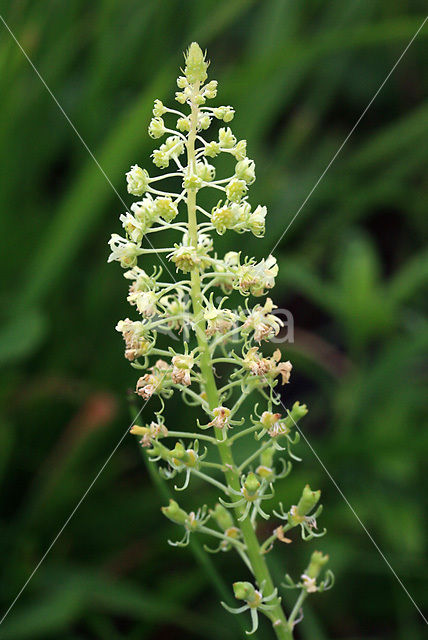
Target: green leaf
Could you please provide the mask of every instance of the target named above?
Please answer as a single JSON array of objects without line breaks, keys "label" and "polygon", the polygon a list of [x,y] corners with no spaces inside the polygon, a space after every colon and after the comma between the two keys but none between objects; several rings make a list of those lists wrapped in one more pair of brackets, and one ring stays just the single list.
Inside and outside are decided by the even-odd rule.
[{"label": "green leaf", "polygon": [[30,355],[39,347],[47,332],[47,323],[45,315],[36,309],[24,311],[9,319],[0,327],[0,366]]}]

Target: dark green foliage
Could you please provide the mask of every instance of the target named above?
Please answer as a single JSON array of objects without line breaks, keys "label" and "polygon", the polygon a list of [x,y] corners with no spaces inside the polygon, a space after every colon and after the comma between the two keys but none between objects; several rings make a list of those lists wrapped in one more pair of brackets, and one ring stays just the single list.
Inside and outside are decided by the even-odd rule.
[{"label": "dark green foliage", "polygon": [[[275,251],[281,269],[273,295],[277,304],[294,312],[296,343],[281,347],[295,365],[286,404],[303,397],[311,409],[301,428],[419,605],[426,605],[426,527],[427,381],[428,324],[426,318],[428,255],[426,247],[428,120],[426,51],[428,32],[426,25],[366,116]],[[214,63],[209,73],[220,82],[219,101],[237,108],[236,134],[247,139],[259,173],[252,200],[268,204],[267,233],[263,242],[245,235],[246,253],[262,257],[273,247],[425,16],[424,2],[247,0],[156,1],[3,1],[1,12],[116,189],[127,202],[124,173],[135,162],[148,167],[152,143],[145,133],[154,98],[170,98],[181,53],[194,38],[207,48]],[[137,377],[123,357],[121,338],[114,330],[115,321],[129,314],[120,270],[108,268],[106,243],[122,204],[8,33],[0,23],[0,253],[1,267],[0,392],[4,409],[0,424],[1,530],[1,617],[131,421],[125,392]],[[165,498],[150,479],[133,437],[125,439],[1,628],[0,639],[79,639],[236,638],[243,634],[218,602],[234,580],[248,580],[231,555],[205,560],[198,545],[178,553],[165,544],[172,525],[159,513]],[[284,502],[297,500],[305,483],[322,488],[328,536],[318,544],[330,556],[338,587],[312,600],[299,632],[303,640],[352,639],[422,640],[424,627],[421,618],[304,441],[298,446],[306,464],[282,484]],[[312,551],[296,538],[292,545],[274,551],[278,583],[285,570],[296,577]],[[243,237],[229,234],[220,240],[225,251],[239,247]],[[201,503],[215,501],[208,488],[192,480]],[[167,420],[176,421],[178,403],[168,404]],[[262,627],[257,637],[270,638],[270,629]],[[180,426],[187,421],[180,403]],[[150,420],[150,403],[143,415]]]}]

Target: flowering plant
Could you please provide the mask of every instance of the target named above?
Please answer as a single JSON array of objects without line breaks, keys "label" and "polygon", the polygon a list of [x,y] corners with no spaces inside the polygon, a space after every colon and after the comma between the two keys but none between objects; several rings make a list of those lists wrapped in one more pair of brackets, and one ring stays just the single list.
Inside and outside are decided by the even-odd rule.
[{"label": "flowering plant", "polygon": [[[109,261],[119,261],[130,283],[128,299],[140,315],[140,320],[123,319],[116,325],[126,344],[125,356],[135,368],[145,370],[136,383],[136,393],[146,401],[156,396],[161,404],[150,425],[132,427],[152,462],[160,462],[159,471],[166,478],[184,477],[183,485],[174,487],[178,491],[186,489],[193,475],[215,486],[219,493],[218,503],[210,509],[205,505],[187,514],[174,499],[162,509],[164,515],[183,529],[183,538],[172,545],[185,546],[195,531],[212,537],[218,545],[211,552],[236,551],[252,575],[251,580],[234,582],[234,596],[245,604],[235,609],[223,604],[231,613],[251,612],[252,634],[257,629],[259,612],[268,617],[279,640],[291,639],[306,596],[330,588],[334,576],[324,568],[329,558],[316,550],[296,583],[286,574],[283,587],[300,590],[296,603],[287,617],[277,588],[272,580],[265,556],[276,542],[289,543],[286,532],[299,527],[304,541],[324,535],[317,527],[320,493],[304,486],[300,499],[287,509],[281,503],[274,515],[283,521],[263,543],[256,536],[258,518],[270,519],[266,505],[274,496],[274,484],[289,473],[296,456],[292,449],[299,439],[297,423],[307,412],[306,406],[296,402],[290,410],[275,411],[282,402],[275,388],[288,383],[293,365],[283,360],[279,348],[270,356],[262,355],[261,344],[277,336],[283,326],[270,297],[250,308],[248,296],[263,297],[273,288],[278,270],[276,259],[270,255],[259,262],[233,251],[221,257],[214,250],[213,235],[232,231],[263,236],[265,229],[266,206],[252,207],[248,201],[248,189],[255,180],[255,163],[246,156],[246,140],[237,140],[229,126],[221,126],[215,140],[207,141],[203,135],[217,119],[226,125],[235,117],[231,106],[209,107],[206,102],[216,97],[217,82],[207,82],[208,62],[198,44],[192,43],[185,55],[185,69],[177,81],[176,99],[187,113],[155,101],[149,133],[153,139],[167,138],[152,154],[153,163],[161,170],[173,165],[174,171],[154,177],[135,164],[126,175],[129,193],[139,198],[120,219],[126,236],[111,235]],[[164,424],[164,401],[176,391],[200,413],[195,419],[195,432],[172,430]],[[164,253],[179,275],[178,281],[164,283],[160,267],[149,276],[137,263],[139,255]],[[180,333],[191,328],[183,351],[160,349],[157,345],[157,331],[166,330]],[[173,247],[142,248],[143,238],[163,230],[173,230],[181,236]],[[218,179],[212,161],[222,153],[230,156],[234,165],[233,175]],[[220,198],[210,212],[201,206],[196,197],[203,188],[220,191]],[[250,438],[254,445],[250,457],[237,463],[234,448],[238,438]],[[250,395],[258,398],[249,426],[241,415],[242,404]],[[246,298],[246,306],[233,310],[227,307],[228,298],[235,289]],[[178,192],[161,190],[157,184],[163,180],[179,182]],[[232,369],[226,380],[215,369],[224,365]],[[216,290],[224,294],[219,301],[213,297]],[[175,119],[175,128],[168,127],[167,120]],[[180,209],[186,209],[186,219],[180,219]],[[262,413],[257,412],[260,400],[265,405]],[[209,460],[215,451],[218,461]]]}]

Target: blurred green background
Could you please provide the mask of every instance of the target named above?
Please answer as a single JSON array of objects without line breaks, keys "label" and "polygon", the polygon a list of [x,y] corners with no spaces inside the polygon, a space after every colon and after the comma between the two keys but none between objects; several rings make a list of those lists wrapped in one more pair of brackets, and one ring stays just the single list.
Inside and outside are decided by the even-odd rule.
[{"label": "blurred green background", "polygon": [[[426,462],[428,451],[426,386],[428,253],[426,245],[428,94],[426,25],[358,128],[275,251],[281,270],[273,296],[278,305],[293,311],[296,328],[295,344],[281,346],[295,366],[286,401],[307,401],[310,411],[301,428],[419,605],[427,606],[426,562]],[[423,20],[426,3],[385,0],[357,1],[236,0],[162,1],[156,0],[28,1],[1,1],[1,13],[123,199],[129,202],[123,174],[133,162],[148,166],[153,143],[145,134],[154,98],[171,101],[183,49],[195,38],[209,51],[211,76],[220,82],[219,102],[236,106],[235,133],[247,139],[259,173],[251,200],[269,205],[268,231],[263,241],[245,236],[247,252],[260,258],[269,252]],[[0,23],[0,242],[1,278],[0,387],[3,409],[0,425],[1,567],[0,603],[3,614],[129,424],[128,392],[137,376],[124,359],[121,337],[113,330],[117,320],[128,315],[121,268],[107,265],[109,233],[119,231],[120,201],[5,28]],[[247,577],[238,559],[224,553],[205,562],[199,544],[180,551],[166,545],[179,532],[160,515],[164,487],[152,483],[134,438],[125,439],[0,629],[1,640],[40,638],[117,640],[245,637],[236,620],[222,609],[218,600],[229,597],[231,581]],[[330,554],[338,585],[326,594],[311,598],[297,635],[303,640],[422,639],[425,624],[309,448],[300,444],[303,461],[282,488],[281,498],[294,501],[305,481],[323,490],[323,522],[330,532],[314,546]],[[313,547],[296,542],[271,556],[278,581],[286,570],[297,577]],[[196,481],[183,500],[190,509],[216,497]],[[222,240],[223,249],[236,249],[243,237],[230,234]],[[186,416],[176,396],[169,406],[170,415]],[[263,625],[256,637],[270,639],[272,630]],[[143,417],[151,419],[150,404]]]}]

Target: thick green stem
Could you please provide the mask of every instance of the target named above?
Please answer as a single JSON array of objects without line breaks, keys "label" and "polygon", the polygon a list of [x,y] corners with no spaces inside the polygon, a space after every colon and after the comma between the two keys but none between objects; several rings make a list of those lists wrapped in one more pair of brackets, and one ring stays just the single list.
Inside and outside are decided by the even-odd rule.
[{"label": "thick green stem", "polygon": [[[195,322],[196,335],[200,352],[200,368],[203,379],[203,385],[210,409],[216,408],[220,403],[219,395],[215,380],[208,341],[205,332],[205,323],[203,317],[203,309],[200,274],[197,267],[191,271],[191,297]],[[275,588],[250,518],[249,516],[242,521],[240,526],[247,549],[247,554],[255,577],[260,588],[263,584],[263,592],[265,596],[271,595]],[[240,491],[239,475],[237,471],[230,446],[221,429],[215,429],[219,454],[222,462],[226,468],[225,475],[228,486],[235,490]],[[279,640],[292,640],[292,634],[281,605],[279,597],[272,601],[275,607],[268,615],[272,622],[273,628]],[[198,242],[198,231],[196,209],[196,190],[190,188],[187,192],[188,226],[188,233],[190,242],[196,249]],[[190,120],[190,129],[187,142],[188,168],[192,174],[195,169],[195,143],[197,130],[198,106],[192,101]],[[242,515],[242,507],[237,507],[235,510],[237,518]],[[200,88],[195,84],[194,93]]]}]

